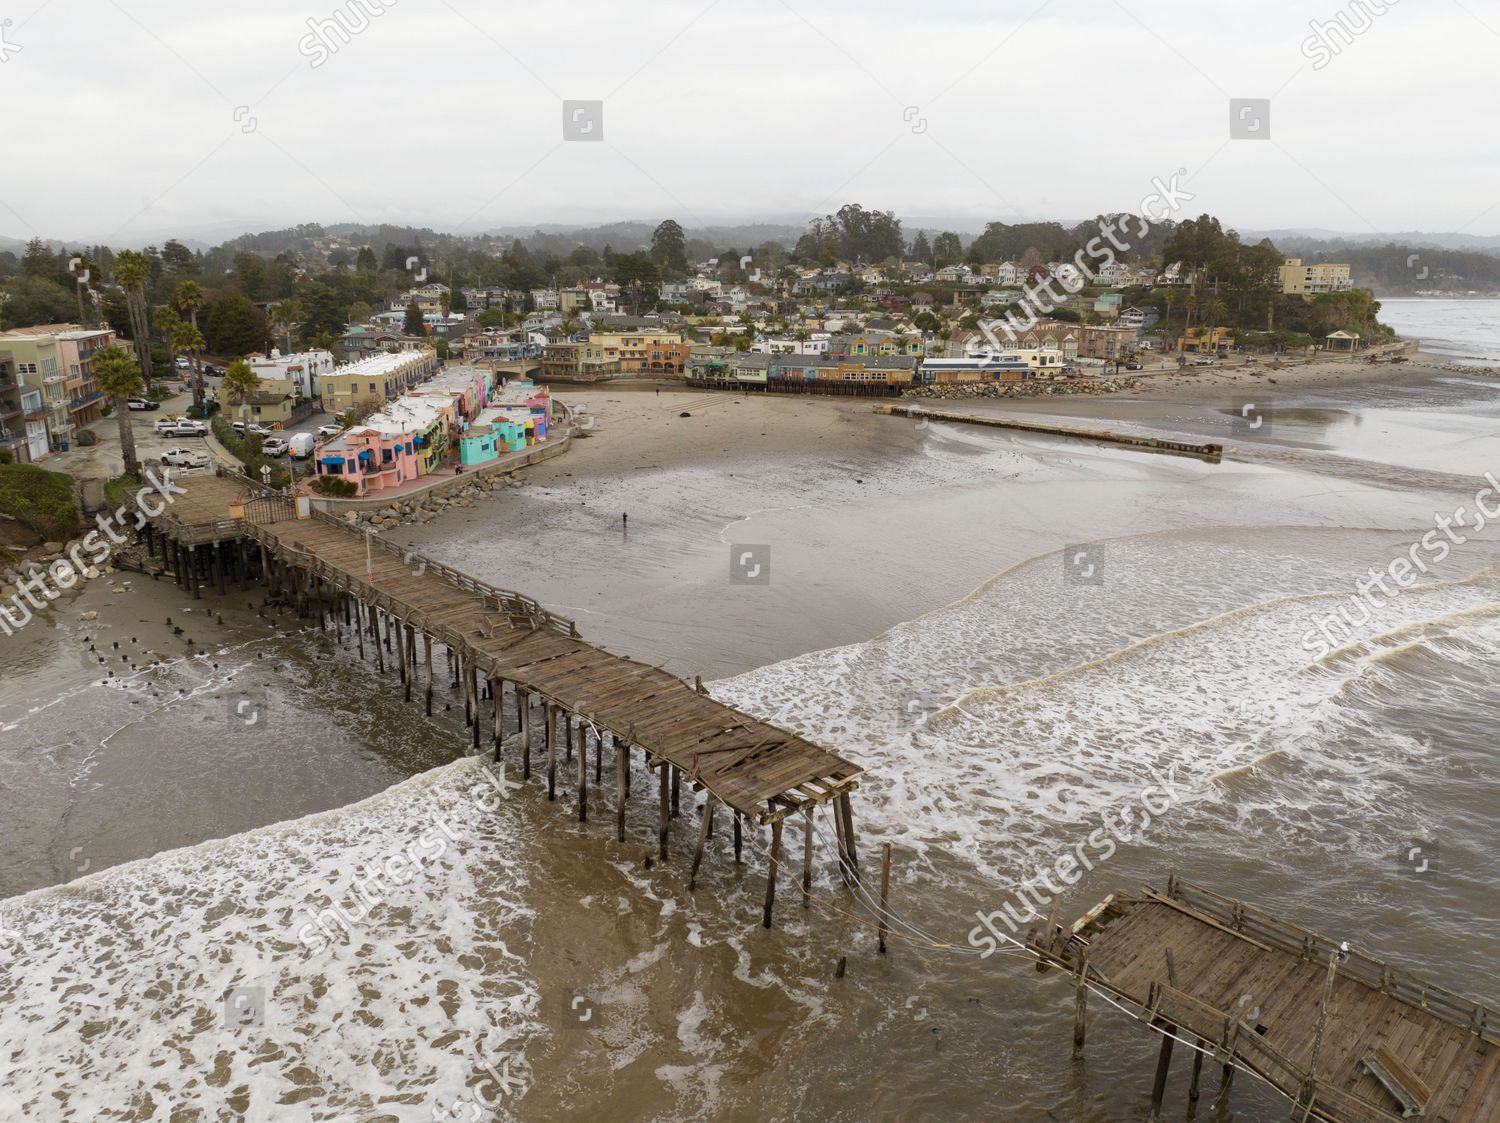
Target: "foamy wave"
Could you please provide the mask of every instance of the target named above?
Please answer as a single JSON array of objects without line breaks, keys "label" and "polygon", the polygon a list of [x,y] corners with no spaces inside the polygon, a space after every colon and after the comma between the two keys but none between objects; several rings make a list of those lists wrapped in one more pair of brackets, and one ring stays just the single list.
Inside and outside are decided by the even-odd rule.
[{"label": "foamy wave", "polygon": [[[1316,784],[1280,794],[1293,813],[1333,799],[1351,809],[1366,803],[1371,823],[1399,804],[1399,766],[1427,750],[1421,742],[1392,736],[1380,749],[1393,771],[1337,758],[1345,684],[1364,675],[1364,663],[1411,642],[1432,645],[1492,618],[1500,590],[1494,572],[1407,589],[1352,635],[1343,660],[1315,663],[1303,640],[1316,621],[1348,600],[1338,570],[1361,574],[1371,545],[1389,536],[1356,533],[1338,540],[1343,565],[1309,566],[1319,535],[1308,532],[1305,551],[1280,550],[1291,564],[1280,567],[1249,538],[1218,534],[1198,543],[1145,538],[1108,543],[1106,585],[1066,587],[1055,554],[1018,566],[964,600],[864,644],[813,654],[714,685],[714,694],[778,719],[844,752],[870,770],[862,785],[862,812],[868,829],[928,858],[938,850],[961,853],[984,877],[1009,882],[1036,854],[1098,824],[1100,814],[1172,775],[1186,800],[1220,801],[1215,785],[1242,780],[1245,770],[1282,760],[1323,763]],[[916,699],[916,720],[902,722],[902,699]],[[1174,825],[1192,819],[1174,811]]]},{"label": "foamy wave", "polygon": [[[25,1119],[72,1120],[177,1118],[178,1109],[217,1118],[227,1105],[250,1120],[431,1120],[433,1107],[496,1093],[484,1065],[510,1076],[509,1096],[520,1096],[525,1084],[524,1045],[538,1029],[538,992],[516,947],[528,938],[530,919],[516,817],[506,805],[485,797],[478,761],[464,760],[407,781],[361,804],[146,859],[0,903],[0,931],[14,959],[0,982],[0,1081]],[[345,902],[343,922],[324,916],[329,938],[318,939],[314,915],[330,902]],[[371,882],[364,871],[385,868],[393,877]],[[358,883],[374,907],[356,907]],[[388,861],[405,853],[416,872]]]}]

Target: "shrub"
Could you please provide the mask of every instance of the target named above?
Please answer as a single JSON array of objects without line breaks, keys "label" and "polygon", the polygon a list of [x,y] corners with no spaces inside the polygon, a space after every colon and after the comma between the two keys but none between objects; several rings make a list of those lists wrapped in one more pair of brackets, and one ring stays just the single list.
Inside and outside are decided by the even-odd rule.
[{"label": "shrub", "polygon": [[214,416],[210,422],[210,428],[216,440],[234,457],[242,462],[246,462],[247,453],[242,439],[239,434],[235,432],[230,421],[220,416]]},{"label": "shrub", "polygon": [[91,430],[87,429],[77,430],[74,436],[74,443],[80,447],[90,447],[96,445],[98,441],[97,435]]},{"label": "shrub", "polygon": [[12,516],[44,540],[64,540],[78,533],[82,515],[73,499],[73,479],[66,474],[47,471],[34,465],[10,465],[0,467],[0,510]]},{"label": "shrub", "polygon": [[12,452],[7,449],[0,449],[0,465],[8,465],[14,463],[14,457]]},{"label": "shrub", "polygon": [[318,477],[312,482],[311,487],[320,494],[336,498],[349,498],[358,495],[358,485],[354,482],[340,477],[323,475]]}]

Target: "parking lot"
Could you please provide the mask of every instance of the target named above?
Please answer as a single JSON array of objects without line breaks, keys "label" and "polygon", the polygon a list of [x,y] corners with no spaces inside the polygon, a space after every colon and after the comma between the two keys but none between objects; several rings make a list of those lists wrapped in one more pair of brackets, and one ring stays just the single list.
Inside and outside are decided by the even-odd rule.
[{"label": "parking lot", "polygon": [[[109,478],[123,473],[124,463],[119,444],[117,420],[112,414],[89,425],[99,442],[89,447],[72,446],[68,452],[54,453],[41,463],[42,467],[71,474],[78,478]],[[154,430],[158,419],[185,415],[192,403],[191,392],[184,392],[161,402],[157,411],[130,411],[129,416],[134,435],[137,455],[143,466],[159,464],[162,453],[175,446],[200,447],[206,453],[210,452],[207,445],[200,437],[162,435]],[[278,433],[288,438],[299,432],[316,433],[318,426],[331,422],[331,416],[325,413],[315,413],[310,417]],[[218,379],[205,378],[206,388],[211,399]],[[305,468],[309,461],[291,462]],[[289,457],[281,457],[279,462],[288,463]]]}]

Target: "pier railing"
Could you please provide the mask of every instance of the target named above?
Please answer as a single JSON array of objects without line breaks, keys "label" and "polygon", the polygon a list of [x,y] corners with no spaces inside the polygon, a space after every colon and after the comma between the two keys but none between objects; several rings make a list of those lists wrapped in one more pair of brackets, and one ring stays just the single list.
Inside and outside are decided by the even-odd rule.
[{"label": "pier railing", "polygon": [[[396,556],[419,572],[432,573],[454,587],[481,596],[486,603],[515,621],[523,618],[534,628],[545,628],[570,637],[577,637],[578,631],[574,622],[550,611],[534,599],[515,591],[498,588],[460,571],[422,552],[400,546],[372,533],[364,536],[373,546],[390,555]],[[360,536],[347,522],[322,512],[314,512],[313,518],[351,535]]]},{"label": "pier railing", "polygon": [[1174,877],[1169,879],[1167,897],[1213,918],[1238,933],[1309,961],[1326,962],[1330,955],[1343,955],[1338,968],[1340,976],[1350,978],[1500,1045],[1500,1024],[1488,1007],[1445,988],[1407,974],[1352,947],[1345,952],[1340,945],[1248,905]]},{"label": "pier railing", "polygon": [[[1198,1037],[1205,1048],[1212,1047],[1214,1059],[1223,1065],[1238,1060],[1310,1110],[1309,1118],[1336,1118],[1342,1123],[1395,1123],[1400,1118],[1378,1105],[1316,1077],[1316,1072],[1277,1049],[1246,1019],[1239,1019],[1164,981],[1154,982],[1138,1018],[1150,1022],[1161,1020]],[[1337,1108],[1331,1116],[1319,1107]]]}]

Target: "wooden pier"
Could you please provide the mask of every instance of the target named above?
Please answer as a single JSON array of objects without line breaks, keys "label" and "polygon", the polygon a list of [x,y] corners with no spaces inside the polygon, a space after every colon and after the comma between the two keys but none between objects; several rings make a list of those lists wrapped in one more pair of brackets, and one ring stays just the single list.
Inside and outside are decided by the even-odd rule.
[{"label": "wooden pier", "polygon": [[1332,1123],[1393,1123],[1407,1117],[1443,1123],[1482,1123],[1500,1118],[1500,1025],[1485,1006],[1256,909],[1173,877],[1164,892],[1113,893],[1069,928],[1050,924],[1026,940],[1040,964],[1070,971],[1077,987],[1074,1052],[1082,1053],[1088,991],[1110,997],[1163,1037],[1152,1090],[1152,1118],[1159,1118],[1175,1044],[1193,1054],[1188,1097],[1190,1120],[1199,1100],[1205,1056],[1220,1070],[1218,1098],[1226,1103],[1235,1070],[1247,1069],[1293,1101],[1292,1120]]},{"label": "wooden pier", "polygon": [[769,829],[770,873],[762,922],[770,928],[784,819],[799,814],[810,820],[824,804],[831,808],[841,862],[857,872],[858,858],[850,799],[863,770],[798,735],[747,715],[661,669],[611,653],[581,638],[575,625],[522,594],[494,587],[330,516],[312,512],[299,519],[294,499],[230,476],[185,480],[186,493],[140,531],[150,555],[193,597],[264,581],[273,597],[341,634],[347,629],[363,658],[367,641],[379,669],[392,662],[407,702],[418,683],[428,715],[432,712],[435,643],[446,649],[447,672],[463,692],[465,720],[476,752],[487,735],[498,758],[508,730],[519,734],[521,781],[544,768],[547,798],[556,799],[560,764],[565,792],[574,780],[579,821],[602,809],[599,797],[606,743],[613,754],[616,834],[623,843],[634,759],[657,774],[658,856],[667,858],[671,820],[679,815],[681,785],[705,792],[693,870],[696,875],[718,803],[732,818],[735,860],[741,859],[742,819]]},{"label": "wooden pier", "polygon": [[1142,437],[1105,430],[1098,430],[1028,421],[994,415],[957,413],[914,406],[877,404],[873,408],[876,413],[926,420],[994,427],[1031,433],[1115,444],[1144,451],[1193,457],[1217,464],[1222,459],[1223,445],[1210,443],[1194,444],[1149,437]]}]

